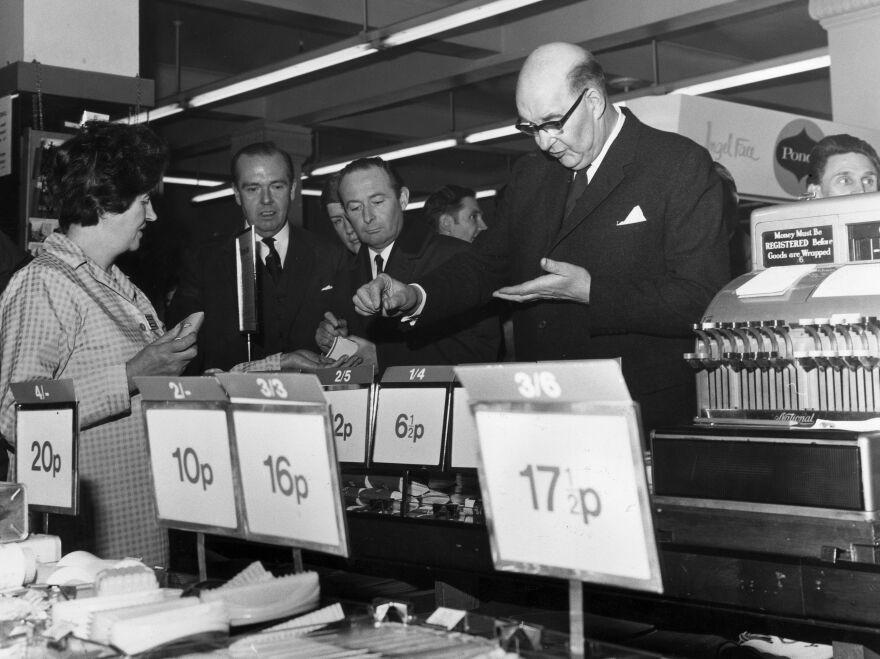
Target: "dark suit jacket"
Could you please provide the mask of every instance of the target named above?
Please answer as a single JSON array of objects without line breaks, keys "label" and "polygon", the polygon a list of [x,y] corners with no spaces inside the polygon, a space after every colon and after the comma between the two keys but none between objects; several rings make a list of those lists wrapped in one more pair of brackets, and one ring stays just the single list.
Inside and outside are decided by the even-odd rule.
[{"label": "dark suit jacket", "polygon": [[698,322],[716,292],[729,280],[727,238],[723,224],[721,184],[707,151],[687,138],[647,127],[626,109],[626,121],[589,185],[569,216],[562,218],[570,171],[541,153],[532,153],[519,160],[501,198],[496,225],[476,238],[473,249],[419,282],[427,291],[427,303],[420,324],[483,302],[499,286],[522,282],[544,274],[538,261],[545,256],[584,267],[592,277],[590,303],[543,302],[515,305],[513,315],[516,355],[519,361],[620,357],[628,387],[641,405],[646,429],[687,420],[696,412],[694,377],[681,357],[693,347],[691,324]]},{"label": "dark suit jacket", "polygon": [[[464,363],[495,362],[499,356],[501,338],[499,321],[494,309],[484,306],[455,315],[431,326],[410,329],[402,326],[397,319],[380,317],[364,318],[354,313],[351,297],[358,288],[372,279],[368,248],[364,245],[351,263],[345,278],[346,285],[336,286],[341,294],[337,312],[348,320],[351,334],[363,336],[376,343],[380,368],[402,365],[440,365]],[[384,269],[391,277],[404,282],[416,281],[454,255],[468,250],[471,246],[467,242],[434,233],[424,221],[408,220],[397,238]]]},{"label": "dark suit jacket", "polygon": [[[228,369],[236,364],[247,360],[247,342],[238,330],[238,316],[235,247],[234,236],[196,247],[185,256],[178,286],[168,310],[166,320],[169,328],[194,311],[205,310],[205,320],[198,336],[199,354],[188,367],[187,373],[198,374],[209,368]],[[280,328],[280,334],[273,337],[258,335],[252,341],[252,358],[257,359],[274,353],[306,348],[319,351],[314,339],[318,325],[334,299],[332,285],[349,260],[342,246],[301,228],[291,226],[290,241],[283,268],[283,276],[278,285],[284,303],[268,305],[273,316],[271,324]]]}]

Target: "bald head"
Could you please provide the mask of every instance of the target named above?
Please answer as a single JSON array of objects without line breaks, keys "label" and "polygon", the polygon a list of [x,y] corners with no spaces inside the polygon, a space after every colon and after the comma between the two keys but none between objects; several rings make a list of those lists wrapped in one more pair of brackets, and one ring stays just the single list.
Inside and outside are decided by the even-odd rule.
[{"label": "bald head", "polygon": [[[534,138],[539,148],[568,168],[578,170],[585,168],[597,157],[617,120],[617,113],[608,102],[604,72],[600,64],[590,52],[574,44],[556,42],[539,46],[525,60],[517,82],[516,101],[520,122],[533,127]],[[556,122],[548,126],[543,126],[548,122]]]}]

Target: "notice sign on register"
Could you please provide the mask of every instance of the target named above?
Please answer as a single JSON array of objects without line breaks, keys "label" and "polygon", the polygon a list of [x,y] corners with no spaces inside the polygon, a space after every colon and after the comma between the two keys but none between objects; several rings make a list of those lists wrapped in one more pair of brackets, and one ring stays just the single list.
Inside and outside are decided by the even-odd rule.
[{"label": "notice sign on register", "polygon": [[786,265],[830,263],[834,262],[832,225],[822,225],[818,226],[780,229],[762,232],[763,266],[768,267]]}]

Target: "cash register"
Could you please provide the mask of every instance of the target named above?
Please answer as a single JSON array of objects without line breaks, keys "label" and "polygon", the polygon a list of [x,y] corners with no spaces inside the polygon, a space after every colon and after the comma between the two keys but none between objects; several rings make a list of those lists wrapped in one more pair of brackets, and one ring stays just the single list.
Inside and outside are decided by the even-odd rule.
[{"label": "cash register", "polygon": [[658,539],[665,548],[664,580],[669,593],[780,613],[876,624],[880,621],[879,607],[862,605],[880,582],[880,421],[880,192],[790,203],[754,210],[751,219],[752,270],[729,283],[717,294],[694,329],[694,350],[682,356],[693,370],[698,389],[694,423],[684,427],[654,430],[651,439],[653,494]]}]

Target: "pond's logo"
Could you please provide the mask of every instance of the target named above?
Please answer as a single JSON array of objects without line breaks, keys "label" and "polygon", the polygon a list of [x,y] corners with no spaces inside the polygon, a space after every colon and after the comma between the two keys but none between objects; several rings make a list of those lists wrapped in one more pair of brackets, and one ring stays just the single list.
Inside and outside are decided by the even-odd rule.
[{"label": "pond's logo", "polygon": [[821,130],[811,121],[804,119],[798,119],[791,122],[780,131],[775,150],[774,165],[774,171],[777,181],[784,191],[795,197],[802,195],[806,190],[806,181],[809,171],[809,154],[814,145],[823,137]]}]

